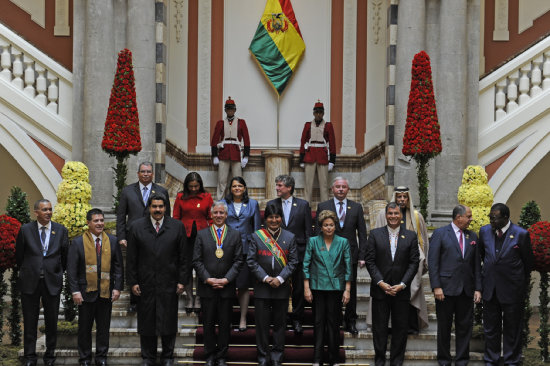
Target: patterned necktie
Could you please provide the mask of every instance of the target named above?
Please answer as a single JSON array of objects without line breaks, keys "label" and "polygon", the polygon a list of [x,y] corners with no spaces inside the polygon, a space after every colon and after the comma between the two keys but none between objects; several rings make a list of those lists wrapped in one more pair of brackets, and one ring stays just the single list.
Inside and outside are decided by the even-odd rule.
[{"label": "patterned necktie", "polygon": [[501,237],[502,239],[503,233],[501,229],[498,229],[497,232],[497,236],[500,240]]},{"label": "patterned necktie", "polygon": [[157,233],[158,233],[160,229],[160,225],[159,221],[156,221],[155,228]]},{"label": "patterned necktie", "polygon": [[143,201],[146,206],[147,204],[148,197],[149,195],[148,188],[144,186],[142,195],[143,197]]},{"label": "patterned necktie", "polygon": [[345,219],[344,202],[340,201],[339,204],[340,206],[338,215],[340,219],[341,224],[342,223],[346,220]]},{"label": "patterned necktie", "polygon": [[464,253],[463,236],[463,232],[461,229],[460,231],[459,244],[462,256],[464,257]]},{"label": "patterned necktie", "polygon": [[40,236],[43,250],[44,256],[47,251],[46,238],[46,231],[47,227],[43,226],[41,228],[41,232]]},{"label": "patterned necktie", "polygon": [[221,238],[222,233],[222,229],[220,228],[217,229],[217,234],[218,238]]},{"label": "patterned necktie", "polygon": [[96,252],[97,256],[100,256],[101,252],[100,238],[96,238]]}]

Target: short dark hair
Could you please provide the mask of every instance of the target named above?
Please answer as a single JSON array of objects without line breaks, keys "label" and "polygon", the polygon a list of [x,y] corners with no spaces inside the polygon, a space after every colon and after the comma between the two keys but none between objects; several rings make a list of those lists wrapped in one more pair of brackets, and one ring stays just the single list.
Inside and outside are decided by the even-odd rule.
[{"label": "short dark hair", "polygon": [[291,189],[290,194],[292,195],[294,194],[295,184],[295,180],[292,176],[288,175],[280,175],[275,178],[275,182],[277,183],[281,182],[287,187]]},{"label": "short dark hair", "polygon": [[151,207],[150,206],[153,200],[162,200],[164,204],[165,207],[168,207],[169,201],[168,203],[168,198],[162,193],[158,193],[158,192],[150,195],[148,200],[147,203],[147,207]]},{"label": "short dark hair", "polygon": [[452,212],[452,219],[454,220],[459,216],[465,215],[467,208],[465,205],[460,204],[456,206],[455,206]]},{"label": "short dark hair", "polygon": [[388,203],[388,204],[385,209],[385,213],[387,214],[389,209],[391,208],[393,209],[398,208],[400,211],[400,206],[395,202],[391,201],[393,202]]},{"label": "short dark hair", "polygon": [[502,203],[495,203],[491,208],[491,212],[495,211],[499,211],[500,212],[500,216],[504,218],[509,218],[510,216],[510,210],[508,206]]},{"label": "short dark hair", "polygon": [[245,190],[242,197],[242,202],[247,203],[248,203],[249,199],[247,187],[246,183],[243,177],[239,176],[236,176],[231,179],[230,183],[227,188],[228,193],[227,194],[225,198],[226,202],[229,203],[234,201],[232,191],[231,193],[231,188],[233,181],[237,181],[245,187]]},{"label": "short dark hair", "polygon": [[205,191],[202,179],[199,173],[195,172],[191,172],[189,173],[188,173],[184,180],[183,185],[183,196],[185,197],[189,196],[190,192],[188,186],[191,182],[196,181],[199,183],[199,192],[201,193],[205,193]]},{"label": "short dark hair", "polygon": [[102,210],[98,208],[93,208],[89,210],[86,215],[86,219],[87,221],[91,221],[93,216],[96,215],[100,215],[104,216],[104,214]]},{"label": "short dark hair", "polygon": [[153,171],[153,165],[152,163],[148,161],[143,161],[145,162],[141,162],[138,166],[138,174],[140,171],[142,166],[150,166]]},{"label": "short dark hair", "polygon": [[319,226],[321,227],[326,220],[329,219],[333,220],[333,223],[336,225],[338,221],[338,218],[335,212],[330,210],[324,210],[319,213],[318,220]]},{"label": "short dark hair", "polygon": [[52,203],[47,199],[41,198],[43,199],[40,199],[36,201],[35,201],[34,205],[34,209],[35,211],[39,209],[40,208],[40,204],[43,203]]},{"label": "short dark hair", "polygon": [[283,211],[281,206],[274,203],[268,203],[264,211],[264,220],[266,219],[271,215],[278,215],[282,217],[283,215]]}]

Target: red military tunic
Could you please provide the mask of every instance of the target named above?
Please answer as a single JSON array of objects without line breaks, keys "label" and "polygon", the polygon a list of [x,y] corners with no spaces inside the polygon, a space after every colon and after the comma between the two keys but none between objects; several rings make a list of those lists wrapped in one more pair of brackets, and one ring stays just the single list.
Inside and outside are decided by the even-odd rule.
[{"label": "red military tunic", "polygon": [[[224,130],[224,124],[225,120],[219,120],[216,125],[211,140],[211,145],[212,157],[217,157],[221,160],[241,161],[240,148],[239,144],[229,143]],[[243,152],[243,156],[249,156],[250,150],[250,142],[249,135],[245,120],[236,118],[233,122],[234,124],[236,119],[238,124],[237,129],[237,136],[228,138],[233,142],[237,142],[241,141],[244,147]],[[224,142],[223,148],[217,145]]]},{"label": "red military tunic", "polygon": [[[311,137],[311,124],[315,122],[306,122],[303,129],[300,148],[300,163],[315,163],[322,164],[335,163],[336,153],[335,137],[333,128],[331,122],[326,122],[323,133],[324,141],[310,141]],[[327,152],[327,147],[317,147],[309,146],[306,150],[306,143],[311,144],[321,144],[327,142],[329,148]],[[328,152],[330,152],[330,161],[329,159]]]}]

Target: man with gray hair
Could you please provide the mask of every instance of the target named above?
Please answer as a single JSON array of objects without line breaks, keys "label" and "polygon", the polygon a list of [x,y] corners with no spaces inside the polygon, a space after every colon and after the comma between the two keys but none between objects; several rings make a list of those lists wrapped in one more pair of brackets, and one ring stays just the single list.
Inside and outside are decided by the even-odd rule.
[{"label": "man with gray hair", "polygon": [[456,350],[455,365],[467,365],[469,360],[469,344],[472,332],[474,304],[481,302],[481,290],[482,286],[481,273],[481,259],[477,242],[477,236],[473,231],[467,230],[472,218],[472,211],[468,206],[458,205],[452,211],[452,221],[449,225],[436,229],[432,235],[428,257],[430,282],[433,290],[436,302],[437,326],[437,360],[440,365],[451,365],[450,341],[453,316],[455,320]]},{"label": "man with gray hair", "polygon": [[272,203],[282,208],[283,215],[282,228],[289,231],[295,235],[297,247],[298,263],[292,277],[292,314],[293,328],[296,334],[302,334],[303,330],[302,326],[304,310],[304,281],[302,268],[302,264],[308,239],[313,235],[311,209],[309,203],[305,200],[294,197],[295,181],[293,177],[289,175],[280,175],[275,178],[277,197],[279,198],[269,201],[267,205]]},{"label": "man with gray hair", "polygon": [[[170,205],[169,196],[167,190],[161,186],[153,182],[154,174],[152,162],[141,162],[138,167],[137,175],[138,177],[138,182],[125,186],[121,192],[117,209],[116,234],[117,240],[122,247],[127,247],[127,238],[130,225],[135,220],[149,215],[147,204],[149,196],[153,194],[163,194],[167,199],[166,216],[170,216]],[[137,299],[131,292],[129,312],[136,312]]]},{"label": "man with gray hair", "polygon": [[[226,357],[229,344],[232,308],[232,303],[235,297],[235,280],[243,263],[242,242],[240,233],[226,225],[228,206],[224,201],[215,201],[211,209],[213,225],[198,232],[193,255],[193,265],[199,279],[197,293],[201,298],[201,302],[203,318],[205,366],[226,366]],[[218,322],[218,332],[216,336],[215,327]]]},{"label": "man with gray hair", "polygon": [[[359,251],[364,252],[367,241],[366,222],[365,224],[363,207],[360,203],[347,199],[347,195],[349,191],[349,185],[348,180],[342,177],[336,177],[332,184],[332,190],[334,198],[324,202],[319,203],[317,210],[317,218],[322,210],[329,210],[335,212],[339,219],[336,225],[336,234],[349,240],[352,260],[352,271],[350,301],[346,306],[344,318],[344,329],[354,335],[358,333],[356,326],[357,313],[356,312],[356,301],[357,295],[356,286],[357,270],[359,255]],[[320,228],[316,224],[316,232],[320,233]]]}]

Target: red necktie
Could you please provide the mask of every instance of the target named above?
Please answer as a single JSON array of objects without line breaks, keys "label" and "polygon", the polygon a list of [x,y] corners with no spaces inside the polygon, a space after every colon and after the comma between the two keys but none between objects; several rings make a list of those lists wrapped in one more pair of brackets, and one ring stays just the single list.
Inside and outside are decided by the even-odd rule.
[{"label": "red necktie", "polygon": [[461,229],[460,232],[459,244],[462,256],[464,257],[463,242],[463,233]]},{"label": "red necktie", "polygon": [[501,229],[498,229],[497,231],[497,235],[499,239],[502,238],[503,233]]},{"label": "red necktie", "polygon": [[96,238],[96,254],[99,256],[101,254],[101,250],[100,239],[98,238]]},{"label": "red necktie", "polygon": [[157,220],[156,225],[156,232],[158,233],[160,229],[160,224]]}]

